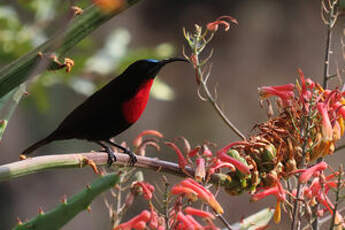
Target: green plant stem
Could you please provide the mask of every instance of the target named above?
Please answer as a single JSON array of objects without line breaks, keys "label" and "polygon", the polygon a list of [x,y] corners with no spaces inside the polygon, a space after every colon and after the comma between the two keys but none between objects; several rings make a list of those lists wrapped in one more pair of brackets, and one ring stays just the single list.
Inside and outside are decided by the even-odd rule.
[{"label": "green plant stem", "polygon": [[[208,100],[221,118],[234,133],[243,140],[247,139],[246,138],[241,132],[228,118],[220,107],[217,103],[215,99],[210,92],[205,81],[202,78],[200,83],[202,88],[205,92]],[[196,63],[195,64],[197,67],[196,71],[199,76],[202,76],[202,69],[201,71],[198,55],[195,55],[195,59]],[[195,51],[194,52],[195,54],[199,54]]]},{"label": "green plant stem", "polygon": [[45,213],[41,213],[29,221],[18,225],[14,227],[14,230],[58,230],[74,217],[80,212],[88,208],[93,199],[97,197],[101,193],[114,186],[119,180],[119,176],[113,173],[102,177],[98,178],[95,182],[88,186],[83,190],[79,193],[64,201],[57,207],[50,211]]},{"label": "green plant stem", "polygon": [[48,65],[42,65],[41,68],[36,68],[37,64],[43,59],[37,54],[42,53],[54,53],[61,57],[63,56],[80,41],[96,29],[114,16],[122,12],[141,0],[126,0],[123,6],[107,14],[103,12],[95,5],[89,7],[80,15],[75,17],[68,25],[65,32],[57,34],[40,46],[4,67],[0,71],[0,97],[5,95],[33,75],[36,75],[48,68]]},{"label": "green plant stem", "polygon": [[25,92],[25,84],[21,84],[21,85],[15,88],[4,97],[0,98],[0,118],[2,123],[0,129],[0,141],[1,141],[6,128],[8,123],[21,99]]}]

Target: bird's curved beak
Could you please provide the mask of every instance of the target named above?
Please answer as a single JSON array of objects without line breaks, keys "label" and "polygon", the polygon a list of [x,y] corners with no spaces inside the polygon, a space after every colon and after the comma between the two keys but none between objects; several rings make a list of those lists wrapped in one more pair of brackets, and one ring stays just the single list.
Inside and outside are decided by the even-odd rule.
[{"label": "bird's curved beak", "polygon": [[169,63],[178,61],[189,62],[187,59],[183,58],[173,57],[175,58],[171,58],[160,61],[159,63],[161,66],[165,66],[164,65]]},{"label": "bird's curved beak", "polygon": [[189,62],[187,59],[175,57],[173,58],[165,59],[160,61],[151,69],[151,73],[150,75],[154,77],[156,77],[157,73],[160,71],[163,66],[169,63],[178,61]]}]

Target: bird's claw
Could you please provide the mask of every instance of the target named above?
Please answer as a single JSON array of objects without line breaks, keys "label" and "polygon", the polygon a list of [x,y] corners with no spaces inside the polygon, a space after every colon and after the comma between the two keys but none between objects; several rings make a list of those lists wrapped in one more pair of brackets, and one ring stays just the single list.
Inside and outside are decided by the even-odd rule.
[{"label": "bird's claw", "polygon": [[125,149],[127,150],[123,152],[126,153],[128,156],[129,154],[130,159],[129,157],[129,164],[132,168],[134,166],[137,161],[137,158],[134,153],[129,150]]},{"label": "bird's claw", "polygon": [[109,147],[105,147],[107,148],[105,149],[108,155],[107,164],[108,168],[109,167],[117,160],[113,150]]}]

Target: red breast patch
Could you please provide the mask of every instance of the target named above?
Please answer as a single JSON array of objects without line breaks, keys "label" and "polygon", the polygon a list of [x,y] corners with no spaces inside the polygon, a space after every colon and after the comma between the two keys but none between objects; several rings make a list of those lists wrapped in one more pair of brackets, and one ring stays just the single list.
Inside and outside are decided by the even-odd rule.
[{"label": "red breast patch", "polygon": [[140,117],[144,110],[147,104],[149,97],[150,90],[153,83],[153,79],[149,79],[142,84],[139,89],[136,93],[134,97],[123,103],[122,107],[122,111],[125,118],[127,122],[132,123],[136,122]]}]

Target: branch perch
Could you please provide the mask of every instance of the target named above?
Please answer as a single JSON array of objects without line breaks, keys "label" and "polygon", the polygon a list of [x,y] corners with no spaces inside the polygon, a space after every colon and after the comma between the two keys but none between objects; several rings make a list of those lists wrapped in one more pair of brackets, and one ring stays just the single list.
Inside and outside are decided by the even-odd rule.
[{"label": "branch perch", "polygon": [[[60,154],[45,156],[41,156],[30,158],[24,160],[11,163],[0,166],[0,182],[9,180],[18,177],[44,171],[51,169],[80,168],[87,166],[87,160],[92,161],[98,166],[106,166],[108,157],[106,152],[91,152],[89,153]],[[137,156],[138,162],[134,165],[138,168],[145,168],[180,176],[186,176],[179,167],[178,164],[149,157]],[[128,166],[129,156],[126,154],[120,153],[116,153],[117,160],[112,167],[121,166]],[[186,169],[189,174],[194,175],[194,170],[187,167]]]}]

